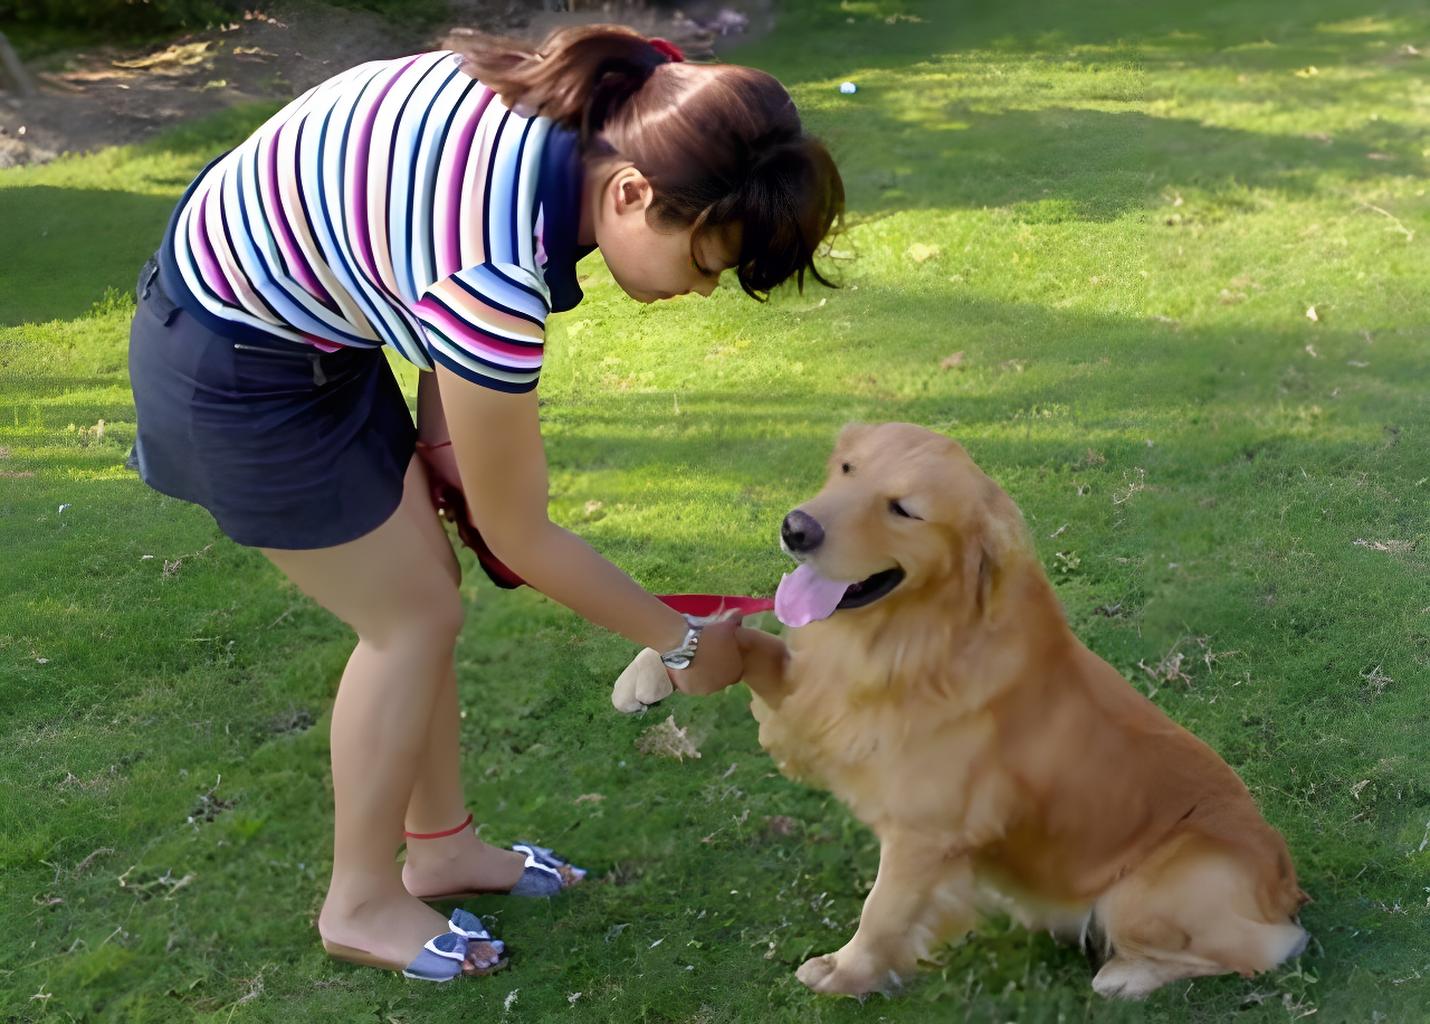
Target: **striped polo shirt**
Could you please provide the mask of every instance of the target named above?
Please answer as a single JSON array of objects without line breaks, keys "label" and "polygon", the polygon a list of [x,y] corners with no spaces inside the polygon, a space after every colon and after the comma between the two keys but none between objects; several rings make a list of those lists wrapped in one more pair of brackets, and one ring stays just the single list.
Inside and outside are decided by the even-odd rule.
[{"label": "striped polo shirt", "polygon": [[545,317],[580,301],[574,262],[590,250],[577,245],[581,174],[575,134],[542,117],[525,118],[508,109],[492,91],[461,70],[456,54],[436,52],[357,66],[311,89],[283,108],[244,142],[204,170],[176,209],[162,255],[163,273],[179,302],[220,333],[236,336],[253,330],[325,349],[388,346],[423,370],[439,363],[465,378],[508,393],[534,389],[542,361]]}]

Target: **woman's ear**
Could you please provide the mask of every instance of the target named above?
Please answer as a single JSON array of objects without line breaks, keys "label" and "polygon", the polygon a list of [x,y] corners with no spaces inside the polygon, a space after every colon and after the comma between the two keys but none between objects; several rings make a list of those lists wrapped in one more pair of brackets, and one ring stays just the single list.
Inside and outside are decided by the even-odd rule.
[{"label": "woman's ear", "polygon": [[612,184],[612,190],[616,215],[635,213],[644,214],[653,200],[654,194],[650,181],[631,164],[617,172]]}]

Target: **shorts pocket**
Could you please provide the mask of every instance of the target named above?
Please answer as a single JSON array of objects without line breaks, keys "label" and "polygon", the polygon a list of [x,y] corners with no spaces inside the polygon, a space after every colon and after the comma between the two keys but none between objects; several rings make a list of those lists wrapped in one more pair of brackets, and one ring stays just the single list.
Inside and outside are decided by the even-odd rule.
[{"label": "shorts pocket", "polygon": [[151,256],[141,269],[136,286],[136,302],[139,308],[155,318],[164,326],[169,326],[177,316],[181,307],[166,295],[159,285],[158,276],[158,266],[156,257]]}]

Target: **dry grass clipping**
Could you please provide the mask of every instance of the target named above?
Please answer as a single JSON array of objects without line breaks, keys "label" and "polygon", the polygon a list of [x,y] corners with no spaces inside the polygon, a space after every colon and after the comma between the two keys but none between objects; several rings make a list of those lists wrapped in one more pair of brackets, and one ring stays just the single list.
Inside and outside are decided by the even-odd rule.
[{"label": "dry grass clipping", "polygon": [[638,751],[648,755],[668,757],[683,761],[687,757],[699,759],[702,755],[695,743],[688,734],[688,730],[677,726],[673,714],[664,721],[647,729],[636,739],[635,744]]}]

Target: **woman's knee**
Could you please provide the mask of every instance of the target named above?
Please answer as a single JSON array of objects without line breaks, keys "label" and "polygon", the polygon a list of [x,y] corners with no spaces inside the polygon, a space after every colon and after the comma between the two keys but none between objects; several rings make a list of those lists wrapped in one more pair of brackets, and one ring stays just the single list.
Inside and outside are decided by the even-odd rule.
[{"label": "woman's knee", "polygon": [[410,643],[422,649],[449,652],[454,648],[465,619],[465,611],[458,591],[443,574],[432,586],[415,591],[411,590],[393,603],[386,615],[378,616],[357,631],[361,639],[384,646]]},{"label": "woman's knee", "polygon": [[433,637],[454,646],[465,622],[465,609],[457,588],[454,584],[440,588],[436,597],[428,603],[422,616]]}]

